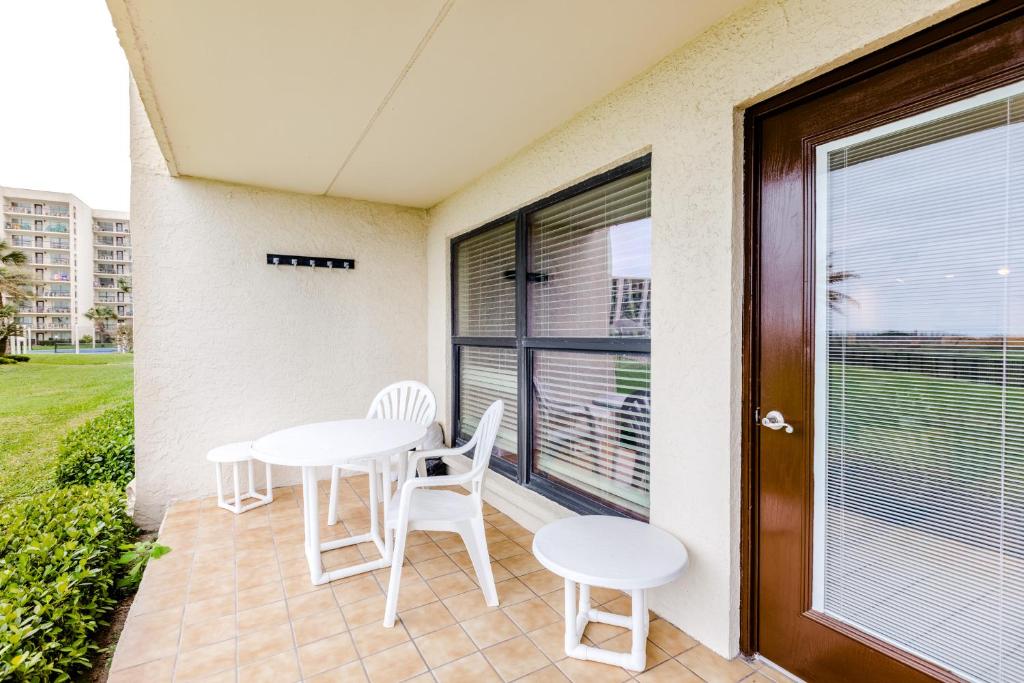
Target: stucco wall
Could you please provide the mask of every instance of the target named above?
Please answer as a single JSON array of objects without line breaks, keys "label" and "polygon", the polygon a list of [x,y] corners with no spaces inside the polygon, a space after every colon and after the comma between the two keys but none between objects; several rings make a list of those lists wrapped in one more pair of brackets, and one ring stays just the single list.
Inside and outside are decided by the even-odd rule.
[{"label": "stucco wall", "polygon": [[[734,655],[738,649],[739,551],[740,333],[742,289],[742,108],[975,4],[945,0],[870,0],[854,3],[838,0],[794,0],[753,4],[694,40],[644,75],[594,105],[428,212],[428,335],[430,383],[449,412],[448,238],[646,151],[653,151],[653,162],[652,523],[671,531],[686,543],[692,558],[687,577],[655,593],[651,607],[721,654]],[[530,506],[522,492],[513,495],[501,481],[491,485],[495,495],[524,506],[518,518],[528,523],[559,514],[548,504]]]},{"label": "stucco wall", "polygon": [[[254,438],[273,429],[307,421],[363,415],[374,394],[389,381],[425,378],[425,212],[371,203],[293,194],[169,176],[134,88],[132,96],[132,223],[134,264],[136,437],[139,521],[154,526],[169,500],[213,493],[215,479],[203,456],[209,448],[230,441]],[[350,273],[265,265],[266,252],[304,254],[356,258],[356,269]],[[274,475],[281,484],[295,478],[291,468],[278,468]]]}]

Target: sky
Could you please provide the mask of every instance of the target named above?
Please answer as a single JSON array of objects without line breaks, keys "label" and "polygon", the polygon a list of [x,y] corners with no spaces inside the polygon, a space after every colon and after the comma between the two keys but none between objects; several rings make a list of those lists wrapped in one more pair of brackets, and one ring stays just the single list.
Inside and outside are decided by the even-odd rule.
[{"label": "sky", "polygon": [[73,193],[95,209],[129,210],[130,179],[128,100],[128,68],[105,3],[101,0],[0,0],[0,43],[4,48],[4,78],[0,108],[0,185]]}]

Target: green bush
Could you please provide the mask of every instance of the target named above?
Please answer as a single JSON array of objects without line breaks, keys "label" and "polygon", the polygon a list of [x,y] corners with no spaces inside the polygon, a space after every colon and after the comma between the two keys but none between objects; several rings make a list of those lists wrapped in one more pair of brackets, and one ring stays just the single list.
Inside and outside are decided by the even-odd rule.
[{"label": "green bush", "polygon": [[0,680],[43,681],[67,681],[88,667],[97,650],[96,634],[120,597],[115,584],[125,572],[121,549],[133,541],[137,531],[126,512],[123,492],[110,484],[93,487],[76,486],[52,490],[0,508]]},{"label": "green bush", "polygon": [[65,435],[58,448],[56,480],[59,485],[84,484],[88,485],[103,482],[111,482],[123,488],[134,478],[134,434],[133,407],[131,402],[108,410]]},{"label": "green bush", "polygon": [[8,357],[4,356],[0,356],[0,365],[5,365],[16,364],[18,361]]},{"label": "green bush", "polygon": [[24,355],[17,354],[13,355],[9,355],[5,357],[13,360],[17,362],[27,362],[31,359],[30,356]]}]

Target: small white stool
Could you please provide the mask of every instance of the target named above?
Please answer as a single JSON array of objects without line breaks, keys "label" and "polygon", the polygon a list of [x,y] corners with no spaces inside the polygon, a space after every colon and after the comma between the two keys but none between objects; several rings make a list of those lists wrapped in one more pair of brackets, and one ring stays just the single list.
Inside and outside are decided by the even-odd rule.
[{"label": "small white stool", "polygon": [[[207,454],[207,459],[216,464],[216,482],[218,506],[236,514],[238,514],[267,504],[273,501],[271,471],[271,464],[265,464],[266,494],[260,494],[255,489],[253,458],[250,441],[227,444],[210,450]],[[234,498],[230,503],[224,499],[221,465],[226,463],[231,463],[233,470],[233,486]],[[244,494],[240,494],[239,465],[242,461],[247,464],[248,489]],[[244,505],[245,500],[254,500],[254,502]]]},{"label": "small white stool", "polygon": [[[679,541],[666,532],[639,521],[609,516],[580,516],[560,520],[545,526],[535,534],[533,552],[538,561],[549,570],[565,579],[565,652],[567,656],[620,666],[633,671],[644,671],[646,664],[646,641],[649,629],[649,617],[645,590],[672,582],[682,575],[688,561],[686,549]],[[632,629],[631,652],[623,653],[583,645],[581,641],[586,625],[592,621]],[[630,592],[632,599],[632,613],[629,617],[592,609],[590,603],[590,586],[598,586]],[[576,591],[579,583],[579,604],[577,612]]]}]

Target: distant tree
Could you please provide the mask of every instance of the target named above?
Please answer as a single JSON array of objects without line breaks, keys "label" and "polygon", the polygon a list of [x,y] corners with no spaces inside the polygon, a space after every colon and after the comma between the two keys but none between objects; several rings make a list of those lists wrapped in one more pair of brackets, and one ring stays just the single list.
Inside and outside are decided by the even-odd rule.
[{"label": "distant tree", "polygon": [[837,312],[842,312],[843,307],[849,303],[855,305],[859,304],[849,295],[844,292],[837,289],[838,286],[850,280],[861,277],[853,271],[843,270],[835,270],[833,265],[832,254],[829,254],[827,263],[828,305],[831,310]]},{"label": "distant tree", "polygon": [[118,321],[119,317],[113,309],[107,306],[95,306],[84,313],[85,317],[93,322],[95,327],[96,338],[106,338],[110,336],[105,329],[105,324],[109,321]]},{"label": "distant tree", "polygon": [[131,292],[132,288],[130,279],[126,277],[121,277],[117,279],[117,284],[119,291],[126,294]]},{"label": "distant tree", "polygon": [[11,249],[5,241],[0,240],[0,308],[10,315],[5,315],[1,318],[3,327],[0,333],[0,355],[7,354],[8,339],[17,332],[17,305],[11,305],[26,299],[26,288],[29,284],[28,275],[21,269],[28,260],[23,252]]}]

